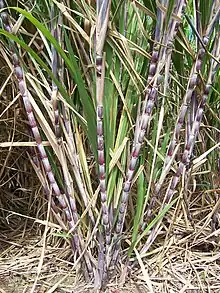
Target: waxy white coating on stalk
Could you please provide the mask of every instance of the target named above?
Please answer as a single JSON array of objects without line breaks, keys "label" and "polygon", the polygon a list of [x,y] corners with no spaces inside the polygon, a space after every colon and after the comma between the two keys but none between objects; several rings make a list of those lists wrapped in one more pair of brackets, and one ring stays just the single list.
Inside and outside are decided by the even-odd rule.
[{"label": "waxy white coating on stalk", "polygon": [[109,213],[107,203],[106,185],[105,172],[105,162],[104,145],[103,128],[102,124],[103,116],[103,109],[102,105],[98,105],[97,108],[97,136],[98,156],[99,177],[100,187],[100,192],[102,208],[102,216],[103,224],[105,228],[106,240],[106,245],[109,246],[111,241],[110,233],[109,218]]},{"label": "waxy white coating on stalk", "polygon": [[[202,98],[202,100],[199,105],[196,114],[194,122],[193,120],[193,125],[191,131],[189,135],[189,139],[186,146],[180,163],[175,175],[173,177],[171,182],[170,189],[173,193],[174,192],[180,177],[183,173],[190,161],[190,156],[191,158],[192,153],[199,130],[201,121],[202,120],[202,116],[207,99],[211,88],[210,84],[211,82],[212,71],[212,67],[211,65],[208,83],[205,86],[204,92]],[[193,84],[196,83],[195,73],[193,76],[193,83],[191,83],[191,87],[195,85]],[[199,55],[201,59],[204,53],[204,49],[202,49],[202,54],[200,49],[200,51]],[[168,202],[172,199],[168,197]],[[202,64],[201,62],[200,67]],[[213,59],[212,62],[214,62]]]},{"label": "waxy white coating on stalk", "polygon": [[29,151],[30,151],[33,163],[37,169],[35,170],[38,177],[43,187],[44,193],[45,196],[48,201],[51,201],[51,208],[54,213],[56,219],[63,229],[66,230],[66,227],[62,219],[58,208],[56,204],[55,203],[54,199],[51,195],[51,193],[45,180],[43,175],[41,171],[39,160],[36,151],[35,153],[35,148],[31,147],[30,146]]},{"label": "waxy white coating on stalk", "polygon": [[173,154],[177,141],[179,140],[180,132],[182,128],[185,118],[186,113],[190,104],[193,92],[197,84],[198,75],[201,68],[202,63],[200,62],[202,59],[204,55],[204,49],[200,49],[198,53],[198,57],[194,66],[192,69],[191,76],[189,80],[187,90],[184,99],[184,101],[181,107],[178,118],[177,117],[177,122],[172,139],[168,147],[167,156],[166,154],[165,163],[163,169],[164,169],[169,162]]},{"label": "waxy white coating on stalk", "polygon": [[[177,170],[175,174],[171,180],[170,186],[167,191],[167,195],[166,202],[170,202],[171,201],[178,183],[182,174],[183,174],[186,169],[187,165],[189,164],[195,143],[199,130],[203,112],[211,87],[213,72],[215,61],[216,60],[212,59],[207,83],[204,88],[202,99],[196,111],[195,117],[189,136],[188,140],[186,145],[180,162]],[[220,53],[220,40],[216,38],[216,48],[213,49],[213,56],[218,56]],[[155,194],[151,203],[151,209],[156,201],[156,197],[160,191],[160,187],[156,186]],[[141,253],[146,253],[146,247],[144,246],[141,251]],[[175,140],[171,142],[174,149]],[[194,82],[190,84],[192,86],[196,81],[194,75]],[[150,209],[146,217],[150,217]],[[195,68],[199,68],[196,65]],[[202,66],[202,63],[199,64]],[[204,49],[202,52],[204,53]],[[201,59],[201,53],[200,56]]]},{"label": "waxy white coating on stalk", "polygon": [[103,109],[104,87],[105,69],[105,65],[103,59],[103,49],[105,41],[108,24],[111,1],[107,0],[97,0],[96,11],[97,9],[96,34],[96,40],[95,44],[96,56],[96,96],[97,106],[96,110],[97,124],[97,136],[98,158],[99,181],[100,183],[100,196],[102,208],[102,220],[105,232],[106,248],[106,253],[108,249],[111,242],[111,237],[109,215],[109,211],[107,203],[106,182],[105,160],[104,145],[103,119]]},{"label": "waxy white coating on stalk", "polygon": [[[117,238],[121,235],[123,229],[123,225],[127,208],[128,199],[131,187],[131,183],[134,173],[136,166],[137,159],[138,159],[142,144],[143,143],[146,130],[151,117],[156,98],[157,98],[157,91],[158,77],[155,75],[157,71],[158,62],[159,56],[158,46],[159,45],[155,44],[152,55],[151,59],[151,63],[149,67],[148,86],[145,97],[146,105],[141,117],[140,124],[140,129],[136,136],[137,138],[133,145],[131,157],[130,162],[126,176],[126,180],[124,184],[119,211],[118,220],[116,225],[115,234],[116,244],[115,251],[113,257],[113,263],[115,263],[117,259],[120,247],[120,239]],[[160,26],[163,23],[157,23],[155,39],[158,44],[160,40]],[[175,28],[176,24],[172,22],[170,33],[170,37],[172,42],[176,34]],[[178,7],[181,13],[185,2],[184,0],[181,0]],[[162,17],[160,11],[158,9],[158,14],[161,19]],[[166,54],[162,49],[162,55]],[[154,84],[151,83],[155,77]]]},{"label": "waxy white coating on stalk", "polygon": [[[96,100],[97,106],[96,110],[97,124],[97,136],[98,158],[99,184],[100,182],[100,197],[102,209],[102,223],[104,227],[105,238],[106,246],[100,244],[100,249],[104,249],[105,251],[99,251],[98,261],[98,267],[99,281],[102,287],[102,282],[107,280],[107,256],[104,263],[103,258],[109,253],[109,249],[111,242],[111,230],[109,216],[109,211],[107,201],[106,179],[105,162],[104,143],[103,120],[103,108],[104,90],[105,68],[105,58],[103,58],[103,51],[109,19],[111,0],[97,0],[96,3],[97,18],[96,25],[95,51],[96,57]],[[99,236],[99,241],[101,239]]]},{"label": "waxy white coating on stalk", "polygon": [[[198,54],[197,60],[192,68],[191,75],[188,82],[187,90],[185,94],[183,103],[181,107],[173,135],[173,136],[168,147],[167,153],[164,162],[163,173],[170,162],[172,157],[178,140],[179,140],[180,132],[182,128],[188,108],[192,98],[193,92],[197,84],[198,78],[198,74],[201,69],[202,63],[202,59],[206,51],[202,48],[200,48]],[[179,168],[177,171],[171,182],[170,189],[167,193],[167,201],[172,198],[176,186],[178,182],[181,175],[184,171],[184,166],[181,162]],[[156,184],[155,191],[153,196],[148,207],[146,214],[146,221],[150,218],[153,208],[160,191],[161,184]],[[146,222],[143,224],[143,228],[146,226]],[[184,156],[187,156],[186,151]]]},{"label": "waxy white coating on stalk", "polygon": [[[119,213],[116,225],[114,238],[116,242],[115,249],[112,260],[113,264],[117,261],[119,251],[120,247],[120,242],[119,235],[121,235],[127,209],[127,204],[130,191],[131,187],[132,180],[141,148],[144,138],[147,126],[151,116],[157,94],[156,81],[154,87],[150,84],[148,85],[149,87],[145,97],[146,105],[143,111],[140,121],[140,128],[133,146],[129,165],[126,176],[126,181],[125,181],[122,193],[120,205],[119,209]],[[158,57],[158,51],[153,51],[152,55],[150,68],[148,81],[151,81],[153,77],[150,73],[155,74],[156,72]]]},{"label": "waxy white coating on stalk", "polygon": [[[60,205],[66,216],[70,229],[72,229],[78,218],[76,212],[76,208],[74,200],[71,197],[70,200],[75,209],[71,210],[69,207],[69,202],[65,194],[66,193],[61,193],[60,189],[54,177],[51,166],[48,159],[44,146],[43,146],[38,127],[37,126],[36,120],[34,116],[32,106],[29,99],[28,95],[29,93],[25,84],[23,71],[20,65],[19,58],[17,54],[15,53],[14,48],[15,43],[9,39],[10,44],[10,48],[12,52],[12,58],[16,77],[17,77],[19,89],[21,94],[28,119],[33,135],[37,144],[37,146],[44,168],[51,186],[57,199],[58,199]],[[0,14],[5,28],[10,34],[12,31],[9,22],[8,14],[4,12]],[[77,250],[79,255],[81,254],[81,249],[77,243],[79,242],[79,237],[75,232],[74,237],[74,244]],[[85,260],[87,264],[87,268],[91,273],[91,266],[90,262],[85,255]],[[5,7],[3,0],[0,0],[0,9]],[[73,216],[74,214],[75,222]]]}]

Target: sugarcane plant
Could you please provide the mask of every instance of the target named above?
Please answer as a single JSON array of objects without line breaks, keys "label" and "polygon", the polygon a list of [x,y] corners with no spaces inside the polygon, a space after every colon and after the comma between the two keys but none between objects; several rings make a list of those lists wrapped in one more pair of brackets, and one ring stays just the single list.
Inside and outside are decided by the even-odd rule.
[{"label": "sugarcane plant", "polygon": [[[34,138],[36,142],[40,158],[46,174],[50,183],[52,190],[52,195],[54,194],[59,203],[60,206],[64,212],[67,220],[69,224],[69,229],[75,230],[75,226],[78,220],[75,199],[68,194],[68,190],[66,188],[66,193],[59,187],[54,175],[51,165],[49,161],[48,156],[43,145],[40,133],[29,97],[30,97],[30,93],[27,88],[24,75],[24,72],[19,59],[18,50],[14,41],[10,39],[9,49],[12,54],[12,60],[16,77],[18,82],[19,89],[21,94],[31,130]],[[1,12],[1,17],[5,30],[11,34],[12,30],[8,16],[6,11]],[[80,244],[79,235],[74,230],[73,240],[73,249],[77,251],[80,256],[81,254],[81,247],[83,240]],[[91,265],[89,258],[85,256],[85,260],[87,265],[88,273],[92,273]],[[0,9],[5,7],[4,1],[0,1]],[[45,186],[46,193],[48,196],[48,190]],[[55,208],[52,200],[52,206],[55,211]]]},{"label": "sugarcane plant", "polygon": [[[191,214],[188,194],[193,173],[199,168],[207,168],[206,161],[196,165],[196,157],[211,154],[201,147],[198,141],[203,130],[202,123],[208,104],[213,100],[213,107],[217,109],[220,47],[219,28],[220,4],[215,0],[207,4],[205,0],[191,1],[180,0],[136,1],[99,0],[95,1],[45,1],[45,5],[37,1],[31,13],[28,6],[9,8],[22,16],[17,23],[11,16],[5,2],[0,0],[1,36],[1,45],[12,64],[31,132],[31,139],[36,142],[36,147],[30,148],[28,155],[42,187],[44,198],[50,203],[53,218],[67,234],[70,247],[70,258],[76,268],[80,268],[88,282],[92,281],[96,289],[104,288],[109,280],[119,271],[121,262],[127,267],[134,268],[153,246],[162,230],[166,232],[163,224],[174,210],[181,215],[181,201],[185,202],[186,211],[196,230],[196,221]],[[30,34],[27,22],[35,28]],[[212,139],[210,149],[214,148]],[[178,185],[180,181],[185,185]]]},{"label": "sugarcane plant", "polygon": [[[181,175],[187,171],[189,173],[188,165],[189,166],[196,139],[198,134],[203,112],[211,87],[214,78],[214,74],[218,65],[218,61],[212,58],[211,62],[208,75],[207,82],[203,84],[200,93],[201,97],[201,101],[197,101],[197,108],[193,117],[192,122],[191,128],[188,134],[183,153],[180,161],[176,171],[172,178],[168,188],[166,192],[166,202],[170,202],[173,196],[177,185],[180,179]],[[177,141],[179,141],[180,131],[184,122],[187,111],[192,100],[193,93],[199,85],[201,87],[201,78],[199,74],[202,68],[203,59],[206,52],[200,43],[198,43],[199,48],[196,60],[192,67],[191,73],[184,98],[183,104],[181,106],[179,114],[177,120],[172,139],[169,145],[163,167],[165,170],[173,155],[174,151]],[[159,194],[161,186],[163,181],[159,180],[155,188],[155,193],[152,198],[148,208],[146,218],[149,219],[154,204]],[[210,36],[213,23],[211,22],[206,29],[202,40],[204,46],[208,45],[208,36]],[[217,56],[219,48],[219,38],[217,37],[214,41],[212,55]],[[216,14],[219,15],[219,7],[217,7],[217,12],[214,8],[213,11],[214,15],[210,15],[216,20]],[[147,242],[141,252],[144,253],[149,248]]]},{"label": "sugarcane plant", "polygon": [[106,185],[105,162],[104,140],[103,125],[103,106],[104,90],[105,68],[105,60],[103,52],[103,49],[105,41],[109,15],[110,11],[110,7],[111,1],[97,1],[97,14],[96,33],[95,40],[96,62],[96,100],[97,106],[96,110],[97,114],[97,140],[98,158],[99,170],[100,190],[102,206],[102,218],[106,236],[106,249],[107,251],[111,241],[110,231],[111,227],[110,228],[109,214],[107,202]]}]

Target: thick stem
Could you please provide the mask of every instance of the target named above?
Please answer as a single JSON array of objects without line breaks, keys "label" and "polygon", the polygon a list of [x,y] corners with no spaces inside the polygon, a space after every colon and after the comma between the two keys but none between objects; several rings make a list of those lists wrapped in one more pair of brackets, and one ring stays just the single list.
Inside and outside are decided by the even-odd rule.
[{"label": "thick stem", "polygon": [[[102,223],[104,227],[106,244],[105,251],[101,250],[99,252],[99,259],[98,268],[100,279],[100,283],[103,284],[107,279],[107,257],[109,249],[111,242],[111,224],[109,218],[109,210],[107,202],[106,174],[105,165],[104,137],[103,124],[103,110],[104,90],[105,68],[105,58],[103,58],[103,51],[109,19],[111,0],[97,0],[96,11],[97,11],[96,34],[95,44],[96,62],[96,102],[97,106],[96,110],[97,120],[97,136],[98,158],[98,167],[100,187],[100,197],[102,209]],[[105,262],[102,260],[105,255]],[[100,242],[100,247],[103,247],[101,243]]]},{"label": "thick stem", "polygon": [[[158,44],[162,38],[161,33],[162,25],[164,18],[164,16],[158,7],[157,15],[158,19],[157,24],[155,35],[155,43],[152,55],[147,83],[147,91],[145,97],[145,103],[140,120],[137,131],[135,131],[135,139],[132,151],[129,165],[122,193],[119,211],[118,219],[116,224],[115,233],[114,237],[116,242],[115,249],[112,262],[115,263],[117,259],[118,255],[120,249],[121,241],[119,237],[122,233],[127,207],[128,200],[131,187],[132,178],[133,178],[138,158],[140,153],[144,138],[152,113],[157,97],[158,91],[157,87],[159,82],[158,77],[160,71],[164,65],[163,61],[160,65],[159,61],[165,59],[166,50],[162,49],[159,54],[159,49],[160,45]],[[176,34],[175,25],[170,25],[171,28],[169,38],[166,39],[167,44],[163,44],[168,46],[168,40],[172,45],[172,43]],[[181,12],[184,2],[185,1],[180,1],[182,6],[180,10]]]},{"label": "thick stem", "polygon": [[[21,94],[31,130],[34,138],[37,144],[37,146],[44,169],[54,193],[59,202],[60,206],[64,212],[66,217],[69,224],[70,229],[74,227],[78,219],[75,202],[71,197],[67,198],[66,194],[60,190],[53,173],[49,160],[42,142],[40,134],[29,97],[29,92],[27,89],[22,68],[20,64],[19,58],[16,52],[15,46],[16,46],[14,42],[10,40],[10,49],[12,53],[12,60],[14,67],[15,74],[18,82],[19,89]],[[10,33],[12,32],[8,16],[8,15],[5,11],[1,13],[1,18],[6,31]],[[75,247],[80,256],[81,250],[79,244],[79,236],[74,232],[73,238]],[[5,7],[3,0],[0,0],[0,9]],[[91,268],[87,265],[88,271]]]},{"label": "thick stem", "polygon": [[33,161],[33,166],[38,177],[42,185],[45,197],[48,201],[51,200],[51,208],[54,214],[54,215],[58,222],[65,231],[66,229],[66,227],[62,219],[58,208],[54,200],[53,196],[51,196],[51,191],[50,191],[44,176],[43,175],[41,169],[40,163],[38,159],[38,155],[34,147],[30,147],[29,149],[30,155],[31,153],[31,157],[30,159],[32,163]]},{"label": "thick stem", "polygon": [[109,211],[107,202],[106,183],[105,157],[104,148],[104,142],[103,119],[103,109],[104,89],[105,67],[105,62],[103,58],[103,50],[106,34],[108,24],[110,7],[111,1],[105,0],[97,0],[97,16],[96,39],[95,47],[96,49],[96,95],[97,107],[96,111],[97,117],[97,135],[98,157],[99,180],[100,182],[100,196],[102,208],[102,220],[104,227],[105,231],[106,247],[106,251],[107,251],[111,242],[110,224],[109,217]]}]

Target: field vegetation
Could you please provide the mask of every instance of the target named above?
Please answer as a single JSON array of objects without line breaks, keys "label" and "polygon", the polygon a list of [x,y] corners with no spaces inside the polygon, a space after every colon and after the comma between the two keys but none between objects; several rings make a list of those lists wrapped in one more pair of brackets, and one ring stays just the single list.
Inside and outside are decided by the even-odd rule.
[{"label": "field vegetation", "polygon": [[219,245],[220,219],[219,215],[220,195],[220,84],[219,66],[220,46],[220,4],[218,0],[133,0],[66,0],[6,1],[0,0],[0,85],[0,224],[1,230],[0,279],[6,292],[85,292],[91,290],[100,290],[112,292],[183,292],[220,292],[220,262]]}]

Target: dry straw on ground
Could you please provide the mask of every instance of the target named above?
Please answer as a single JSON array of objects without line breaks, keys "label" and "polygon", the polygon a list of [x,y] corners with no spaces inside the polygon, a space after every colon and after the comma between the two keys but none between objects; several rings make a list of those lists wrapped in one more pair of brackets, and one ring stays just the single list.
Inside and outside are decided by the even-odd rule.
[{"label": "dry straw on ground", "polygon": [[4,29],[0,29],[0,180],[0,293],[11,292],[45,293],[60,292],[101,292],[98,288],[110,293],[128,292],[173,293],[220,293],[220,230],[219,207],[220,203],[219,128],[219,102],[218,73],[220,48],[218,19],[220,12],[218,1],[212,1],[212,5],[202,0],[187,3],[183,0],[173,1],[140,1],[98,1],[73,1],[75,6],[71,9],[70,1],[45,1],[46,5],[41,7],[41,1],[34,1],[33,11],[29,6],[30,1],[18,3],[23,9],[11,9],[11,17],[5,9],[5,1],[0,0],[1,18]]},{"label": "dry straw on ground", "polygon": [[[25,151],[23,146],[17,150],[14,147],[10,154],[6,148],[1,148],[1,169],[6,156],[8,157],[7,169],[10,175],[5,172],[5,177],[1,182],[0,209],[1,220],[0,241],[0,291],[10,293],[30,292],[35,285],[34,292],[94,292],[91,284],[85,284],[78,270],[72,268],[74,264],[69,260],[70,248],[68,241],[57,232],[62,228],[52,222],[52,218],[47,222],[44,217],[47,212],[47,203],[42,197],[41,187],[37,184],[37,179],[28,160],[25,156]],[[149,281],[155,293],[169,292],[220,292],[220,228],[211,233],[210,220],[215,207],[213,202],[206,201],[207,191],[202,194],[194,194],[191,209],[194,222],[194,228],[189,222],[184,212],[178,213],[177,209],[171,210],[164,225],[164,232],[159,235],[147,257],[140,264],[141,269],[131,268],[126,279],[123,279],[123,274],[116,275],[115,279],[107,286],[107,292],[149,292]],[[9,127],[11,120],[9,116],[7,121]],[[15,133],[22,131],[16,128]],[[1,122],[1,128],[6,121]],[[0,142],[6,141],[6,136]],[[181,201],[178,206],[184,205]],[[45,238],[45,229],[48,231]]]}]

